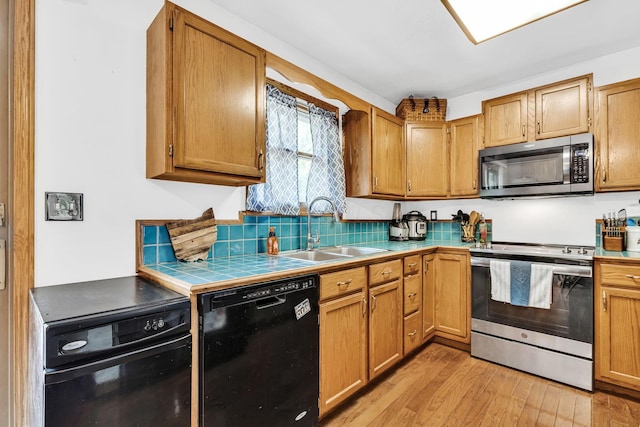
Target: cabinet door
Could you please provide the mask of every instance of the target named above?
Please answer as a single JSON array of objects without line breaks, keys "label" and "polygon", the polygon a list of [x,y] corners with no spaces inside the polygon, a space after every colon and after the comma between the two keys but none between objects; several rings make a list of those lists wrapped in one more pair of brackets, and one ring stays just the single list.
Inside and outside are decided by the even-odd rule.
[{"label": "cabinet door", "polygon": [[599,288],[600,292],[596,299],[597,310],[596,315],[597,330],[596,343],[596,379],[605,381],[640,390],[640,290],[628,290],[604,286]]},{"label": "cabinet door", "polygon": [[474,116],[456,120],[450,122],[450,196],[475,196],[479,193],[477,185],[478,179],[479,122],[479,116]]},{"label": "cabinet door", "polygon": [[595,179],[596,191],[640,190],[640,175],[638,171],[638,161],[640,154],[640,78],[599,88],[597,94],[596,109],[596,142],[598,157],[596,161]]},{"label": "cabinet door", "polygon": [[486,101],[483,104],[483,111],[485,118],[485,137],[484,144],[485,148],[495,146],[499,146],[527,141],[527,128],[528,94],[525,92],[511,95]]},{"label": "cabinet door", "polygon": [[358,293],[320,304],[320,415],[324,414],[336,406],[365,385],[367,381],[367,347],[366,332],[367,316],[366,299],[362,291]]},{"label": "cabinet door", "polygon": [[406,124],[406,131],[407,149],[406,153],[407,163],[407,197],[446,197],[448,186],[448,162],[446,125],[443,123],[414,122]]},{"label": "cabinet door", "polygon": [[190,13],[177,9],[174,14],[173,85],[175,108],[175,122],[173,155],[174,167],[192,170],[260,178],[264,176],[265,134],[265,52],[256,46]]},{"label": "cabinet door", "polygon": [[467,256],[450,254],[438,254],[436,264],[436,296],[435,327],[437,332],[444,337],[468,343],[469,339],[469,308],[468,304],[469,298],[469,261]]},{"label": "cabinet door", "polygon": [[372,166],[373,192],[378,194],[395,195],[403,196],[405,192],[405,166],[404,155],[405,151],[403,131],[404,120],[372,107]]},{"label": "cabinet door", "polygon": [[369,378],[372,379],[399,361],[403,353],[403,313],[402,306],[403,300],[401,279],[387,283],[369,289],[370,296],[369,301],[370,308],[369,327]]},{"label": "cabinet door", "polygon": [[589,128],[589,97],[591,86],[589,78],[585,77],[579,79],[535,90],[536,114],[536,122],[535,139],[542,139],[588,132]]},{"label": "cabinet door", "polygon": [[423,284],[422,307],[422,340],[425,341],[431,338],[435,331],[435,281],[436,279],[435,274],[436,266],[434,254],[423,255]]}]

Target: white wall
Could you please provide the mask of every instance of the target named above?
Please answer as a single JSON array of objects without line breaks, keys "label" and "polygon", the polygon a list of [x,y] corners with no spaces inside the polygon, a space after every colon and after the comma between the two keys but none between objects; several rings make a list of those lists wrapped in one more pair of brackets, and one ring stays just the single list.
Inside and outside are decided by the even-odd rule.
[{"label": "white wall", "polygon": [[[146,29],[163,4],[163,0],[36,0],[35,242],[35,284],[41,286],[135,274],[135,219],[187,218],[196,216],[212,206],[218,219],[235,219],[244,206],[245,190],[240,188],[172,182],[145,179],[145,81]],[[606,209],[638,200],[638,193],[567,200],[502,202],[472,201],[405,202],[405,209],[437,210],[441,219],[460,208],[482,210],[495,221],[495,239],[556,241],[592,244],[593,219]],[[394,105],[305,55],[242,21],[211,3],[195,0],[181,0],[176,3],[298,65],[387,111],[394,112]],[[457,117],[478,113],[481,99],[597,70],[596,84],[608,78],[614,81],[639,75],[638,52],[630,52],[629,57],[604,58],[580,65],[579,70],[559,70],[560,79],[552,75],[515,83],[513,89],[506,87],[449,100],[450,116]],[[45,191],[84,192],[84,222],[44,222],[44,195]],[[391,216],[393,202],[349,199],[347,219],[385,219]],[[545,227],[536,226],[536,231],[527,231],[539,219],[545,220]],[[523,210],[522,221],[513,221],[515,213]],[[548,219],[561,217],[573,219],[553,222]],[[561,235],[572,229],[566,239]]]}]

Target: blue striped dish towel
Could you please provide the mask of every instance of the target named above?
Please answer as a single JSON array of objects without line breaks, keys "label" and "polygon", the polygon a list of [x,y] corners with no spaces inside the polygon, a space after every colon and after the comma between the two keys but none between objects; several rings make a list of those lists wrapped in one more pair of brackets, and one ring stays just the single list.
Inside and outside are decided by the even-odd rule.
[{"label": "blue striped dish towel", "polygon": [[549,309],[552,301],[552,290],[553,270],[552,266],[534,264],[523,261],[506,261],[490,260],[491,286],[491,299],[500,302],[521,306]]},{"label": "blue striped dish towel", "polygon": [[525,306],[529,305],[529,298],[531,283],[531,274],[532,266],[530,262],[522,261],[510,261],[510,294],[511,298],[510,302],[512,305]]}]

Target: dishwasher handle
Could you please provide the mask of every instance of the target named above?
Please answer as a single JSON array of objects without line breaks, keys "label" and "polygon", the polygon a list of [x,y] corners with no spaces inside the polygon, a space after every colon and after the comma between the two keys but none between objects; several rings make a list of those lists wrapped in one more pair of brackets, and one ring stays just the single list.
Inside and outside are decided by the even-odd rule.
[{"label": "dishwasher handle", "polygon": [[286,302],[286,296],[277,295],[279,296],[275,296],[255,301],[257,309],[261,310],[280,305]]}]

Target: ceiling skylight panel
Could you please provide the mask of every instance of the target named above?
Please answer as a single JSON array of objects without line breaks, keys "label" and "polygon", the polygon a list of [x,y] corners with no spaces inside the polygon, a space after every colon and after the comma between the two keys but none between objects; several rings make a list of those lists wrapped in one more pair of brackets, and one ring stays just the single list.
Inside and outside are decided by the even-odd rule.
[{"label": "ceiling skylight panel", "polygon": [[588,0],[450,0],[441,0],[470,40],[476,44],[543,18],[584,2]]}]

